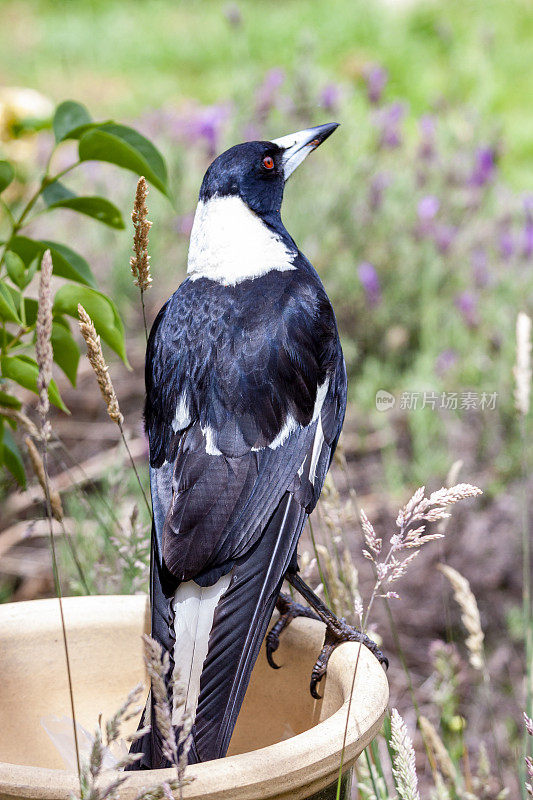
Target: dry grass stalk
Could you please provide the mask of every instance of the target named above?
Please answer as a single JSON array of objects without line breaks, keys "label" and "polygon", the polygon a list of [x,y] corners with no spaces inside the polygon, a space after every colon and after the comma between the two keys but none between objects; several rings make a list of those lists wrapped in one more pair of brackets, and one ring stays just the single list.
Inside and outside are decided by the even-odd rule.
[{"label": "dry grass stalk", "polygon": [[[106,771],[105,761],[106,753],[113,744],[118,741],[122,724],[140,713],[141,708],[137,705],[143,691],[143,687],[140,683],[129,694],[124,703],[105,725],[106,735],[106,745],[104,745],[101,729],[97,729],[94,736],[90,755],[87,763],[82,764],[80,780],[80,800],[109,800],[118,796],[117,791],[127,778],[126,774],[109,781],[102,780],[103,776]],[[143,754],[134,754],[128,753],[115,764],[115,770],[120,770],[140,759]],[[150,728],[143,728],[127,738],[130,742],[142,737]]]},{"label": "dry grass stalk", "polygon": [[443,777],[455,788],[457,778],[457,772],[446,748],[436,729],[430,721],[422,714],[419,718],[419,725],[425,741],[432,751],[439,770]]},{"label": "dry grass stalk", "polygon": [[393,708],[391,712],[391,733],[390,744],[395,753],[393,761],[393,772],[399,797],[403,800],[420,800],[415,762],[415,754],[413,745],[405,724],[397,709]]},{"label": "dry grass stalk", "polygon": [[479,611],[475,597],[468,582],[458,571],[447,565],[441,564],[437,567],[449,581],[454,591],[454,598],[462,610],[461,619],[469,635],[466,642],[469,653],[469,662],[475,669],[482,670],[484,666],[484,651],[483,644],[484,638]]},{"label": "dry grass stalk", "polygon": [[78,308],[78,312],[80,320],[79,325],[82,334],[87,346],[87,355],[92,368],[96,376],[101,393],[106,405],[109,416],[117,425],[121,426],[124,420],[123,416],[120,411],[118,401],[108,370],[103,354],[100,339],[96,332],[94,324],[83,306],[79,303]]},{"label": "dry grass stalk", "polygon": [[[168,653],[164,653],[160,644],[148,635],[143,635],[144,659],[151,682],[157,728],[162,740],[162,748],[164,756],[175,766],[177,774],[177,781],[161,787],[163,794],[156,797],[168,796],[172,789],[178,789],[181,798],[182,788],[189,781],[184,777],[188,761],[188,756],[192,742],[191,730],[195,719],[188,713],[184,711],[186,696],[185,687],[174,679],[172,687],[172,700],[170,700],[167,685],[167,677],[170,665]],[[174,727],[178,728],[177,741]]]},{"label": "dry grass stalk", "polygon": [[150,257],[148,254],[148,234],[152,224],[147,218],[148,212],[146,204],[146,198],[148,194],[148,188],[147,183],[144,177],[140,177],[137,185],[133,211],[131,215],[134,227],[134,238],[133,249],[134,255],[130,259],[130,265],[135,284],[140,288],[142,293],[151,287],[152,279],[150,272]]},{"label": "dry grass stalk", "polygon": [[531,361],[531,318],[526,314],[521,311],[518,315],[516,325],[516,362],[513,372],[515,379],[515,405],[518,411],[525,416],[529,412],[532,374]]},{"label": "dry grass stalk", "polygon": [[34,443],[30,437],[26,437],[25,442],[33,469],[46,497],[48,493],[51,511],[53,516],[58,522],[62,522],[63,518],[63,510],[60,496],[56,490],[51,487],[49,479],[47,480],[44,463]]},{"label": "dry grass stalk", "polygon": [[109,416],[118,426],[145,504],[149,514],[151,515],[151,507],[145,492],[124,432],[123,426],[124,418],[120,410],[116,395],[103,354],[100,339],[96,332],[95,325],[82,305],[78,303],[79,325],[80,329],[87,346],[87,356],[96,376],[101,393],[106,405]]},{"label": "dry grass stalk", "polygon": [[166,679],[170,666],[168,652],[164,653],[160,644],[151,637],[145,634],[143,638],[144,646],[144,658],[152,689],[157,728],[161,736],[164,756],[174,765],[178,765],[178,757],[176,740],[172,723],[172,709],[167,690]]},{"label": "dry grass stalk", "polygon": [[138,707],[138,703],[141,697],[144,688],[142,682],[131,690],[122,706],[117,710],[111,719],[106,721],[106,734],[108,745],[117,740],[120,734],[120,729],[121,725],[128,721],[141,712],[142,707]]},{"label": "dry grass stalk", "polygon": [[51,281],[53,268],[50,250],[46,250],[42,258],[40,276],[38,298],[38,308],[36,324],[36,359],[39,370],[37,382],[37,386],[39,397],[38,408],[40,416],[43,436],[48,438],[51,432],[50,424],[47,418],[49,407],[48,387],[52,378],[53,352],[51,343],[52,323],[52,298]]},{"label": "dry grass stalk", "polygon": [[[389,549],[386,555],[382,556],[382,540],[378,538],[365,513],[361,509],[361,521],[367,549],[363,550],[363,555],[373,563],[376,569],[377,579],[367,612],[367,616],[375,596],[385,582],[392,583],[400,579],[405,573],[408,567],[417,556],[421,547],[428,542],[442,538],[444,534],[440,532],[426,533],[426,524],[449,518],[448,507],[462,500],[481,494],[481,489],[465,483],[447,488],[442,488],[425,497],[425,487],[419,488],[405,506],[399,511],[396,522],[399,531],[391,536]],[[388,591],[380,596],[389,599],[398,598],[396,592]],[[397,554],[410,549],[415,550],[401,560]]]},{"label": "dry grass stalk", "polygon": [[450,800],[450,794],[447,787],[445,782],[438,771],[435,776],[435,786],[430,795],[431,800]]},{"label": "dry grass stalk", "polygon": [[[533,797],[533,759],[529,756],[526,755],[525,759],[528,781],[525,783],[525,787],[529,795]],[[524,720],[527,734],[533,737],[533,721],[524,711]]]},{"label": "dry grass stalk", "polygon": [[31,436],[36,439],[41,439],[41,433],[29,417],[21,411],[17,410],[17,409],[0,406],[0,411],[3,416],[8,417],[24,427]]}]

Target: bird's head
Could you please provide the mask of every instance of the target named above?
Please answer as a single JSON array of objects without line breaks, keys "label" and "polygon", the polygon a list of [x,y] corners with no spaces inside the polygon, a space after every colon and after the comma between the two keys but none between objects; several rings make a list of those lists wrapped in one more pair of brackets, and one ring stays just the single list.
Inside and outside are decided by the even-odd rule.
[{"label": "bird's head", "polygon": [[329,123],[307,129],[270,141],[252,141],[236,145],[220,155],[212,163],[205,174],[200,192],[200,201],[205,202],[215,197],[238,197],[255,213],[265,217],[280,210],[285,182],[306,157],[331,135],[339,123]]}]

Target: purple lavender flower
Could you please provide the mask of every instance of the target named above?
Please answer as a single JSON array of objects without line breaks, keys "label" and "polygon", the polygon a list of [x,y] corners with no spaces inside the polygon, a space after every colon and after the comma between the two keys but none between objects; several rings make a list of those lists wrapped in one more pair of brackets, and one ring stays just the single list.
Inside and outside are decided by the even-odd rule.
[{"label": "purple lavender flower", "polygon": [[524,199],[525,223],[523,234],[523,256],[527,259],[531,258],[533,254],[533,195],[529,195]]},{"label": "purple lavender flower", "polygon": [[515,248],[514,240],[512,234],[510,224],[509,222],[505,222],[500,226],[499,237],[499,249],[501,257],[507,262],[513,255]]},{"label": "purple lavender flower", "polygon": [[455,297],[455,306],[460,312],[466,324],[470,327],[476,327],[478,318],[477,313],[477,298],[472,292],[464,291]]},{"label": "purple lavender flower", "polygon": [[458,361],[458,356],[456,350],[449,348],[440,352],[435,362],[435,370],[437,374],[441,376],[448,372]]},{"label": "purple lavender flower", "polygon": [[440,201],[435,195],[428,195],[420,199],[417,207],[417,211],[419,219],[424,222],[434,219],[438,212],[440,207]]},{"label": "purple lavender flower", "polygon": [[435,243],[439,251],[443,254],[447,253],[457,235],[457,227],[449,225],[443,223],[436,225],[433,234]]},{"label": "purple lavender flower", "polygon": [[379,279],[376,271],[373,265],[368,262],[362,262],[358,268],[358,276],[365,292],[367,301],[370,306],[375,306],[379,304],[381,300],[381,289]]},{"label": "purple lavender flower", "polygon": [[383,92],[388,81],[388,73],[386,69],[379,65],[371,65],[365,70],[364,77],[366,85],[367,96],[369,101],[372,105],[379,105]]},{"label": "purple lavender flower", "polygon": [[482,187],[492,180],[494,176],[496,167],[496,153],[493,147],[482,147],[477,150],[476,154],[474,168],[470,180],[470,184],[478,187]]},{"label": "purple lavender flower", "polygon": [[209,157],[214,157],[220,148],[219,145],[222,128],[228,116],[227,110],[224,106],[216,105],[206,107],[196,120],[198,134],[207,144]]},{"label": "purple lavender flower", "polygon": [[486,250],[481,247],[476,247],[471,255],[471,262],[473,278],[476,285],[481,288],[485,287],[489,282],[489,276]]},{"label": "purple lavender flower", "polygon": [[160,124],[165,126],[170,137],[185,141],[191,144],[196,144],[200,141],[207,145],[207,154],[212,159],[220,148],[220,142],[224,125],[230,115],[230,109],[228,105],[217,104],[219,105],[193,107],[183,111],[167,110],[161,120]]},{"label": "purple lavender flower", "polygon": [[395,102],[381,109],[375,120],[379,131],[379,146],[392,149],[400,146],[402,142],[401,125],[406,112],[405,105],[399,102]]},{"label": "purple lavender flower", "polygon": [[274,105],[277,97],[278,91],[285,79],[285,72],[280,68],[273,68],[267,72],[262,83],[257,90],[256,99],[256,114],[259,120],[264,120]]},{"label": "purple lavender flower", "polygon": [[320,96],[320,104],[327,112],[334,112],[337,110],[341,96],[341,88],[336,84],[330,83],[323,87]]},{"label": "purple lavender flower", "polygon": [[390,183],[390,176],[385,173],[377,173],[371,181],[368,193],[368,205],[372,211],[376,211],[382,206],[384,191]]},{"label": "purple lavender flower", "polygon": [[432,115],[426,114],[421,117],[419,122],[420,140],[418,151],[418,156],[423,160],[428,161],[432,160],[435,154],[435,143],[436,123],[435,119]]}]

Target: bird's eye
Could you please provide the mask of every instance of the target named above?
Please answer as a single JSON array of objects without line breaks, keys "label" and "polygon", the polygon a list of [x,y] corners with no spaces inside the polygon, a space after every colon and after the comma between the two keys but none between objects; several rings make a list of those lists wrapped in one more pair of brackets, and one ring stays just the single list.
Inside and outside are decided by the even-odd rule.
[{"label": "bird's eye", "polygon": [[270,170],[274,169],[274,161],[272,157],[271,156],[267,156],[263,158],[262,163],[265,169]]}]

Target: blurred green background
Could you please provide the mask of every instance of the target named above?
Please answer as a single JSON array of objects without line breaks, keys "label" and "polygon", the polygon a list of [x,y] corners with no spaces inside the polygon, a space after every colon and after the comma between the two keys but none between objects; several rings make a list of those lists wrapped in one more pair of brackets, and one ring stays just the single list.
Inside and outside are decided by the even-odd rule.
[{"label": "blurred green background", "polygon": [[[361,437],[382,430],[385,472],[391,489],[443,475],[457,456],[495,492],[519,471],[519,453],[513,405],[514,326],[518,310],[532,310],[533,201],[528,191],[533,183],[533,113],[528,99],[533,47],[533,5],[525,0],[474,2],[358,2],[354,0],[263,2],[169,2],[165,0],[45,1],[1,3],[0,80],[3,85],[32,87],[56,103],[69,97],[86,104],[95,119],[111,118],[134,125],[158,145],[168,161],[175,206],[151,191],[153,288],[148,297],[150,317],[185,275],[188,236],[202,174],[214,155],[239,140],[276,136],[333,118],[343,124],[332,140],[295,175],[287,189],[283,212],[286,225],[320,272],[336,308],[351,380],[350,389]],[[131,343],[143,344],[138,305],[127,267],[130,244],[126,235],[77,223],[69,212],[56,212],[53,236],[83,253],[125,317]],[[106,195],[127,211],[134,189],[134,177],[90,165],[70,181],[73,188]],[[47,132],[0,146],[30,174],[44,162]],[[394,394],[397,406],[388,415],[377,411],[375,397],[380,388]],[[417,394],[417,409],[407,409],[404,392]],[[457,408],[446,408],[442,393],[457,395]],[[57,156],[57,167],[69,162],[68,145]],[[424,409],[424,391],[440,398]],[[465,391],[478,394],[475,404],[460,399]],[[44,237],[51,232],[36,223],[35,233]],[[481,400],[498,395],[492,405]]]},{"label": "blurred green background", "polygon": [[[444,542],[429,549],[403,583],[398,621],[421,708],[434,708],[435,672],[431,678],[431,640],[463,637],[433,562],[447,560],[467,575],[480,606],[493,684],[490,702],[470,674],[453,688],[452,712],[441,714],[445,737],[463,761],[463,717],[470,719],[466,743],[471,754],[490,739],[490,765],[503,764],[506,785],[514,787],[523,705],[523,632],[520,529],[527,541],[531,489],[530,416],[519,423],[514,401],[515,328],[518,311],[533,312],[533,112],[530,87],[533,58],[533,3],[528,0],[284,0],[214,1],[208,0],[0,0],[0,156],[16,164],[17,178],[2,196],[18,214],[43,173],[54,142],[49,125],[54,105],[68,98],[85,104],[96,121],[113,119],[142,131],[166,156],[173,204],[152,187],[148,197],[153,286],[146,294],[148,322],[185,277],[189,234],[203,173],[215,155],[243,139],[271,138],[334,119],[342,126],[289,180],[282,210],[286,226],[320,273],[337,314],[349,375],[350,405],[343,434],[344,469],[331,470],[344,502],[353,487],[380,534],[394,531],[395,511],[417,485],[440,488],[449,476],[480,485],[485,495],[452,521]],[[117,428],[109,421],[84,358],[76,390],[55,373],[72,417],[53,411],[52,478],[66,477],[78,462],[92,474],[63,495],[69,529],[92,588],[99,592],[133,592],[146,587],[149,517],[139,497],[136,481],[117,448]],[[138,176],[92,161],[65,177],[64,184],[81,195],[101,195],[117,204],[128,230],[115,230],[66,210],[53,210],[32,222],[27,235],[64,243],[87,259],[101,289],[115,301],[124,320],[132,373],[107,349],[106,354],[142,478],[146,482],[147,453],[142,430],[144,331],[138,292],[129,271],[132,229],[129,217]],[[34,501],[21,506],[19,488],[10,476],[0,483],[4,527],[20,520],[23,540],[2,556],[0,600],[31,598],[52,593],[47,547],[31,548],[38,535]],[[329,487],[335,524],[324,524],[322,500],[316,515],[318,540],[336,546],[341,532],[354,553],[360,553],[360,533],[354,514],[344,520],[340,499]],[[26,97],[26,116],[42,119],[37,134],[21,128],[7,87],[30,87],[41,95]],[[76,143],[61,143],[52,160],[52,174],[76,161]],[[409,689],[399,669],[389,671],[393,693],[410,709]],[[61,547],[69,591],[84,592],[66,547]],[[380,390],[392,394],[395,404],[384,412],[375,403]],[[363,594],[373,581],[358,557]],[[397,642],[385,632],[385,650],[396,651]],[[9,226],[0,206],[0,241]],[[24,408],[34,415],[35,396],[27,394]],[[484,786],[480,797],[497,797]]]}]

